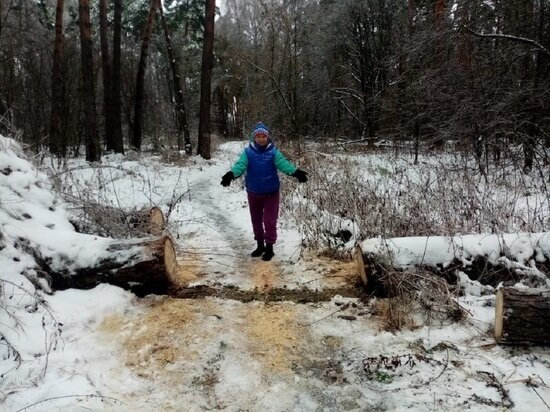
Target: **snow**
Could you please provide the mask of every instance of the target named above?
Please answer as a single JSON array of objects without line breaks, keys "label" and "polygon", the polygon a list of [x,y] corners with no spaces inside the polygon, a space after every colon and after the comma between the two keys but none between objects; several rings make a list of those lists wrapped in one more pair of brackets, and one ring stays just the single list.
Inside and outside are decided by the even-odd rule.
[{"label": "snow", "polygon": [[[47,174],[32,164],[14,140],[0,136],[0,304],[0,409],[5,411],[152,410],[203,410],[208,409],[281,411],[292,410],[463,410],[490,411],[497,410],[536,411],[550,409],[550,350],[541,347],[511,348],[496,345],[491,332],[494,319],[494,288],[469,279],[465,273],[457,273],[464,293],[457,300],[469,313],[462,323],[435,320],[396,332],[383,331],[375,299],[368,303],[337,295],[327,302],[307,303],[253,301],[246,303],[218,297],[185,300],[152,295],[141,298],[120,288],[103,283],[90,290],[69,289],[48,294],[47,277],[36,265],[38,259],[67,274],[103,258],[114,239],[77,233],[69,221],[78,212],[55,191]],[[243,148],[243,142],[222,143],[212,160],[191,157],[178,164],[169,164],[154,156],[130,157],[106,155],[100,167],[92,167],[81,159],[71,159],[66,169],[49,170],[66,192],[106,205],[134,210],[157,206],[168,214],[168,224],[189,286],[206,285],[252,291],[268,287],[321,289],[340,285],[343,275],[357,276],[350,265],[318,257],[303,250],[300,230],[282,218],[274,262],[257,262],[247,255],[254,246],[242,180],[224,189],[218,183]],[[547,232],[378,239],[361,241],[363,251],[389,252],[398,268],[419,264],[444,266],[459,258],[466,265],[479,255],[515,267],[532,268],[550,258],[550,236]],[[355,241],[359,228],[350,220],[343,219],[335,230],[349,229]],[[394,167],[377,158],[378,167]],[[338,315],[356,316],[353,322]]]}]

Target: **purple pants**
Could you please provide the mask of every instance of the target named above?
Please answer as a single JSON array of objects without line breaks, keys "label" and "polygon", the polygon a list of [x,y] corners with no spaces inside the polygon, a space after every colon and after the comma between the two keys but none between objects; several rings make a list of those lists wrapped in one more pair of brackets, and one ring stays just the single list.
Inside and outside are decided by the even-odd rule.
[{"label": "purple pants", "polygon": [[264,241],[270,244],[275,244],[277,237],[277,223],[279,208],[280,193],[276,192],[267,194],[258,194],[247,192],[249,206],[255,241]]}]

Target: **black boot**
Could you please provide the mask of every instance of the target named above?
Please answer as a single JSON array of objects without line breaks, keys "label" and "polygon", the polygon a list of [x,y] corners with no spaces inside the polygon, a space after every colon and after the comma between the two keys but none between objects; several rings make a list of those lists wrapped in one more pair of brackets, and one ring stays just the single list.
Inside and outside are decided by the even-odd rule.
[{"label": "black boot", "polygon": [[252,257],[258,257],[262,255],[265,249],[264,242],[262,241],[257,241],[257,247],[251,254]]},{"label": "black boot", "polygon": [[273,248],[273,244],[268,244],[270,243],[266,244],[264,253],[262,257],[262,260],[265,261],[270,261],[271,259],[274,255]]}]

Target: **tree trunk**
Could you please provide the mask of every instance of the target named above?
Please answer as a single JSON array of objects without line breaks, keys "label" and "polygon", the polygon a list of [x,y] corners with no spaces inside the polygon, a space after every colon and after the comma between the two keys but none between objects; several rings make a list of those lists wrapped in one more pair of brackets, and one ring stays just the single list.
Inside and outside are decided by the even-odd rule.
[{"label": "tree trunk", "polygon": [[121,121],[121,35],[122,5],[122,0],[114,0],[114,13],[113,46],[113,60],[112,83],[112,130],[113,150],[117,153],[124,153],[124,148]]},{"label": "tree trunk", "polygon": [[205,15],[205,26],[203,47],[202,54],[201,83],[199,125],[198,148],[197,154],[201,155],[205,159],[211,159],[210,129],[210,117],[211,95],[211,78],[213,62],[214,26],[215,8],[216,4],[215,0],[206,0]]},{"label": "tree trunk", "polygon": [[83,87],[83,99],[85,119],[85,125],[84,129],[86,148],[86,160],[94,162],[100,160],[100,151],[99,140],[97,132],[97,124],[94,80],[93,61],[93,49],[89,8],[89,0],[79,0],[80,35],[81,39],[81,64]]},{"label": "tree trunk", "polygon": [[228,130],[227,119],[227,111],[228,103],[224,93],[223,87],[219,85],[215,88],[216,102],[215,106],[217,110],[216,111],[216,121],[218,132],[223,137],[227,138],[229,134]]},{"label": "tree trunk", "polygon": [[445,15],[445,1],[443,0],[435,0],[434,5],[434,11],[436,28],[440,30],[441,29],[442,29],[444,25]]},{"label": "tree trunk", "polygon": [[104,107],[103,106],[105,137],[107,150],[114,150],[113,131],[112,85],[112,69],[109,50],[108,27],[107,15],[108,13],[108,0],[99,0],[99,7],[100,38],[101,48],[102,67]]},{"label": "tree trunk", "polygon": [[173,83],[175,98],[176,119],[178,131],[178,149],[181,150],[183,146],[182,138],[183,136],[185,150],[187,154],[192,154],[192,148],[187,120],[187,113],[184,101],[184,97],[180,73],[178,65],[174,55],[170,37],[162,8],[162,7],[159,8],[167,49],[172,71],[173,79]]},{"label": "tree trunk", "polygon": [[79,269],[72,275],[48,272],[52,280],[52,289],[57,290],[63,290],[69,288],[90,289],[101,283],[107,283],[136,291],[159,293],[165,293],[174,282],[177,268],[176,256],[172,240],[168,237],[155,238],[121,241],[110,245],[107,250],[112,257],[98,262],[93,266]]},{"label": "tree trunk", "polygon": [[[476,280],[483,284],[495,287],[503,281],[516,282],[523,278],[531,277],[532,281],[539,285],[542,281],[541,277],[529,272],[517,271],[524,265],[519,263],[519,268],[515,268],[508,262],[500,263],[481,255],[473,258],[469,257],[470,262],[462,258],[456,257],[448,266],[436,265],[429,265],[421,262],[421,256],[418,256],[418,261],[411,260],[406,268],[392,263],[393,247],[387,250],[376,252],[362,250],[361,246],[357,246],[355,253],[358,273],[368,292],[375,292],[379,295],[387,295],[391,294],[385,279],[387,274],[396,271],[407,271],[414,266],[413,271],[418,269],[441,277],[454,284],[457,279],[457,271],[463,272],[472,280]],[[427,245],[426,254],[428,255],[434,251]],[[506,256],[505,252],[500,252],[502,256]]]},{"label": "tree trunk", "polygon": [[148,16],[142,37],[142,44],[140,58],[138,66],[134,112],[134,123],[132,145],[136,150],[140,150],[142,141],[143,104],[144,96],[144,89],[145,73],[151,35],[153,27],[156,10],[160,7],[160,0],[151,0]]},{"label": "tree trunk", "polygon": [[550,329],[548,325],[550,322],[550,290],[502,288],[497,293],[495,307],[495,337],[498,342],[502,344],[524,344],[541,345],[550,344]]},{"label": "tree trunk", "polygon": [[56,13],[54,47],[52,73],[52,91],[51,118],[49,142],[49,149],[52,154],[65,157],[66,144],[62,127],[62,121],[64,102],[62,64],[64,43],[63,24],[64,0],[57,0]]}]

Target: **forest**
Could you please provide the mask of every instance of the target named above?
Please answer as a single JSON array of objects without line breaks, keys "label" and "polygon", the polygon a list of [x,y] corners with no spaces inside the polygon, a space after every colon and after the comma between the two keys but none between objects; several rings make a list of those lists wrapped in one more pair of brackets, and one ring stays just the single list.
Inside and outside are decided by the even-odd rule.
[{"label": "forest", "polygon": [[184,150],[210,158],[210,137],[241,138],[258,119],[270,125],[281,141],[300,139],[331,140],[346,144],[359,141],[369,146],[379,141],[396,143],[415,154],[448,146],[475,156],[480,173],[486,173],[491,162],[513,162],[528,172],[540,161],[548,163],[550,78],[550,3],[546,0],[483,1],[473,0],[340,0],[227,0],[222,2],[190,0],[161,1],[1,0],[0,5],[0,133],[17,135],[37,152],[46,148],[59,157],[79,155],[85,146],[88,160],[99,161],[103,153],[148,149]]}]

